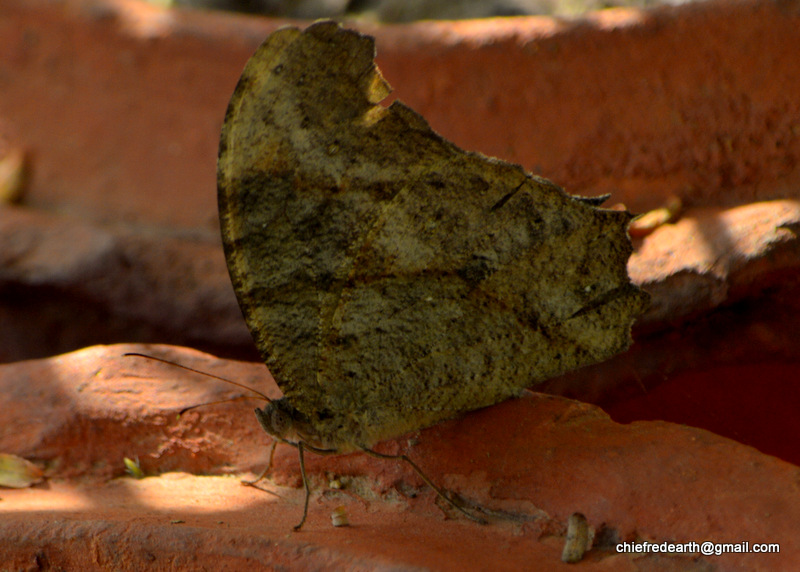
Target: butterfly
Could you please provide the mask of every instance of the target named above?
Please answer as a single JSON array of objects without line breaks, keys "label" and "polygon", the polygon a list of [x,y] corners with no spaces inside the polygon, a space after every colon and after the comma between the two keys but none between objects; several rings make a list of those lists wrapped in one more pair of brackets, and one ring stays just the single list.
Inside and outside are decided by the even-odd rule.
[{"label": "butterfly", "polygon": [[606,359],[631,345],[630,325],[646,306],[649,297],[629,281],[625,266],[632,249],[627,233],[631,213],[597,208],[606,198],[575,197],[519,166],[460,149],[434,132],[420,115],[399,101],[381,105],[391,90],[374,63],[375,39],[324,20],[305,29],[283,28],[270,35],[249,60],[230,100],[221,134],[217,174],[220,223],[226,259],[233,286],[254,342],[284,395],[255,412],[266,433],[298,448],[306,491],[303,525],[307,514],[309,490],[303,463],[304,449],[328,455],[360,450],[386,457],[369,449],[376,443],[515,396],[531,385],[576,368]]}]

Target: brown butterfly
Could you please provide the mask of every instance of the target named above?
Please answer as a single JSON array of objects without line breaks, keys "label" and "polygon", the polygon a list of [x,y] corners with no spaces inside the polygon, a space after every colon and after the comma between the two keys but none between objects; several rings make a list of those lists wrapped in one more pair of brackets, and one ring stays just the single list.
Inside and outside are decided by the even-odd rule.
[{"label": "brown butterfly", "polygon": [[381,457],[403,459],[423,474],[407,457],[383,455],[369,449],[376,443],[518,395],[525,388],[566,371],[603,360],[629,347],[631,324],[647,305],[648,296],[630,283],[625,266],[632,249],[626,230],[632,214],[597,208],[605,198],[575,198],[547,180],[529,174],[519,166],[461,150],[435,133],[421,116],[397,100],[386,108],[379,103],[391,92],[374,63],[374,38],[322,21],[305,29],[285,28],[270,35],[248,62],[228,106],[220,142],[218,168],[219,211],[226,258],[236,295],[258,349],[285,396],[255,412],[266,433],[298,448],[306,493],[302,527],[307,514],[308,488],[303,461],[304,450],[329,455],[359,450]]}]

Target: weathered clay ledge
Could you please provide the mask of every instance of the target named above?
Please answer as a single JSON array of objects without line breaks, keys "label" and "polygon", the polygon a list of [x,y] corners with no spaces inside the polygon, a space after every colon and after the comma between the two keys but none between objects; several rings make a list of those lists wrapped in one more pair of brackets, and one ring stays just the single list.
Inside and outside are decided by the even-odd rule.
[{"label": "weathered clay ledge", "polygon": [[[794,95],[800,91],[795,55],[800,49],[800,13],[789,3],[766,1],[712,2],[669,8],[602,12],[574,22],[539,17],[470,22],[446,22],[391,26],[354,25],[377,36],[378,62],[397,96],[424,115],[435,129],[460,146],[519,163],[576,193],[592,195],[608,192],[637,212],[656,207],[673,194],[694,207],[796,197],[800,189],[800,104]],[[30,153],[31,180],[25,201],[40,208],[72,212],[94,220],[135,219],[165,226],[212,228],[215,219],[214,172],[218,135],[226,105],[246,60],[267,34],[287,22],[180,10],[164,11],[133,0],[6,0],[0,7],[0,136]]]},{"label": "weathered clay ledge", "polygon": [[[364,502],[329,491],[314,505],[309,533],[294,537],[286,532],[297,516],[298,491],[279,489],[291,502],[274,503],[232,481],[182,477],[100,483],[101,478],[121,473],[121,456],[139,456],[145,470],[223,473],[260,469],[266,442],[247,405],[216,406],[174,419],[179,408],[231,393],[229,389],[150,364],[120,362],[120,346],[0,367],[0,449],[47,463],[49,482],[30,490],[1,492],[0,553],[11,566],[136,568],[203,565],[418,566],[441,569],[507,562],[516,569],[537,561],[547,570],[556,568],[566,516],[579,509],[611,539],[780,541],[781,555],[686,559],[630,558],[595,549],[584,566],[593,569],[793,569],[798,563],[797,467],[706,431],[657,422],[619,426],[594,407],[536,394],[421,432],[408,450],[435,478],[477,504],[531,519],[522,524],[499,519],[486,529],[461,521],[444,523],[429,494],[413,499],[403,496],[421,485],[411,473],[360,455],[309,460],[310,469],[322,487],[328,474],[355,475],[352,492],[385,497]],[[630,273],[654,294],[654,307],[636,331],[637,342],[625,355],[539,386],[547,391],[603,403],[615,419],[671,419],[709,428],[798,464],[795,381],[798,377],[798,199],[800,195],[799,10],[790,2],[740,1],[659,9],[610,11],[573,22],[542,18],[361,28],[377,36],[380,66],[399,97],[426,116],[435,129],[462,146],[521,163],[578,194],[609,193],[635,211],[661,206],[673,194],[688,206],[681,219],[645,238],[631,262]],[[0,361],[47,355],[100,342],[165,340],[255,358],[235,304],[217,243],[214,167],[221,116],[244,62],[265,35],[284,21],[155,9],[131,0],[8,0],[0,4],[0,145],[26,150],[31,177],[20,208],[0,209]],[[258,385],[265,368],[215,360],[184,350],[167,351],[177,361]],[[279,452],[275,483],[297,485],[297,463],[290,450]],[[352,530],[331,529],[329,510],[342,502],[351,514]],[[383,446],[407,448],[406,440]]]},{"label": "weathered clay ledge", "polygon": [[73,218],[25,208],[6,207],[0,210],[0,287],[3,291],[4,322],[0,329],[0,361],[15,361],[54,354],[102,341],[145,341],[163,339],[214,350],[221,353],[255,356],[250,335],[245,326],[233,292],[219,241],[207,238],[171,236],[163,231],[128,226],[92,224]]},{"label": "weathered clay ledge", "polygon": [[779,200],[751,204],[730,209],[710,208],[690,210],[676,224],[666,224],[647,237],[632,256],[629,265],[629,273],[633,282],[647,290],[652,296],[652,306],[638,324],[659,328],[671,323],[676,324],[690,317],[704,314],[717,307],[728,305],[748,297],[756,298],[765,291],[782,284],[800,272],[800,200]]},{"label": "weathered clay ledge", "polygon": [[[800,50],[800,15],[787,4],[747,1],[703,4],[647,11],[614,9],[575,22],[538,18],[365,27],[377,37],[379,63],[398,96],[425,115],[436,129],[462,146],[518,162],[577,193],[594,194],[608,191],[636,211],[660,205],[673,194],[690,207],[681,222],[649,236],[632,262],[631,273],[655,295],[655,305],[642,322],[650,332],[789,282],[798,249],[788,226],[776,231],[781,215],[763,218],[749,240],[745,228],[730,231],[721,205],[797,197],[800,192],[800,109],[793,94],[800,92],[793,54]],[[3,213],[4,240],[36,241],[35,255],[11,247],[0,274],[3,290],[0,362],[59,353],[87,345],[120,341],[161,341],[198,346],[223,355],[254,357],[225,277],[214,237],[217,231],[214,169],[218,134],[225,106],[245,60],[269,32],[285,22],[212,13],[160,10],[132,0],[43,1],[10,0],[0,5],[0,140],[27,151],[30,177],[23,203],[29,209],[74,214],[81,223],[11,210]],[[732,252],[726,252],[729,231],[741,234]],[[42,238],[20,238],[23,223]],[[74,251],[65,257],[63,239],[75,240]],[[51,223],[66,233],[63,237],[45,229]],[[752,207],[769,213],[778,206]],[[120,221],[137,223],[123,231]],[[689,258],[676,264],[676,252]]]},{"label": "weathered clay ledge", "polygon": [[[248,404],[214,405],[176,420],[175,413],[183,406],[232,393],[225,385],[159,364],[121,356],[125,351],[144,350],[220,375],[255,383],[273,396],[278,391],[261,366],[220,360],[181,348],[129,346],[95,347],[55,358],[0,367],[0,416],[7,420],[0,435],[0,449],[46,462],[52,484],[3,493],[1,535],[6,541],[5,564],[31,565],[32,551],[53,566],[91,565],[133,570],[147,560],[164,567],[163,558],[174,558],[184,566],[245,561],[268,565],[291,564],[305,568],[330,565],[387,564],[445,569],[473,568],[518,569],[540,561],[542,569],[557,569],[566,518],[574,511],[582,511],[605,538],[584,563],[590,569],[731,569],[768,570],[792,568],[800,554],[800,543],[793,524],[800,516],[799,468],[705,431],[661,422],[616,423],[594,406],[534,393],[379,446],[385,451],[408,451],[433,477],[468,501],[493,512],[487,528],[459,519],[445,523],[430,494],[409,498],[422,482],[404,466],[357,454],[334,458],[309,456],[307,464],[318,488],[307,530],[294,535],[287,532],[299,513],[300,491],[266,485],[286,498],[277,499],[238,485],[233,479],[164,476],[140,482],[77,480],[73,477],[121,476],[123,456],[137,457],[148,474],[169,470],[218,473],[260,468],[266,453],[267,436],[259,434]],[[683,556],[674,561],[618,555],[611,549],[616,542],[637,539],[655,541],[780,542],[782,551],[776,555]],[[297,484],[297,456],[290,448],[278,448],[275,482]],[[347,506],[353,528],[331,534],[330,511],[340,503]],[[43,536],[82,546],[92,542],[95,551],[50,549],[37,543]],[[351,486],[343,492],[324,490],[332,474]]]},{"label": "weathered clay ledge", "polygon": [[[0,211],[0,286],[16,297],[8,309],[9,320],[0,332],[7,340],[0,355],[7,362],[37,355],[50,355],[99,341],[147,341],[161,337],[177,343],[198,345],[224,354],[254,357],[251,339],[245,328],[231,288],[221,249],[215,239],[202,240],[165,236],[132,228],[93,224],[21,208],[8,207]],[[800,202],[784,199],[728,209],[712,208],[688,210],[676,224],[664,225],[642,241],[628,267],[633,281],[652,294],[651,308],[637,325],[637,332],[664,330],[742,300],[763,298],[764,291],[796,288],[792,278],[800,272]],[[40,339],[25,341],[15,324],[35,324],[38,317],[42,329],[56,326],[40,303],[43,298],[68,305],[82,302],[81,312],[58,326],[86,333],[83,339],[68,338],[48,347]],[[111,318],[105,328],[84,306]]]}]

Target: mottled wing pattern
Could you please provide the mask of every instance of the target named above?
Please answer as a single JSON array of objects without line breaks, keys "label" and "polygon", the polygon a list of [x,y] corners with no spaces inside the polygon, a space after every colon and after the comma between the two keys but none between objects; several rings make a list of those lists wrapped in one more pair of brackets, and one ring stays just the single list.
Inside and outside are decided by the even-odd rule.
[{"label": "mottled wing pattern", "polygon": [[461,150],[433,132],[423,118],[401,103],[379,104],[390,92],[375,66],[373,39],[328,23],[315,24],[302,33],[290,28],[273,34],[249,61],[229,107],[220,147],[219,174],[220,215],[228,265],[241,306],[260,351],[287,398],[334,441],[367,444],[511,397],[523,388],[563,372],[611,357],[629,346],[631,324],[647,303],[647,296],[630,283],[625,267],[632,248],[626,232],[629,213],[599,209],[514,165]]}]

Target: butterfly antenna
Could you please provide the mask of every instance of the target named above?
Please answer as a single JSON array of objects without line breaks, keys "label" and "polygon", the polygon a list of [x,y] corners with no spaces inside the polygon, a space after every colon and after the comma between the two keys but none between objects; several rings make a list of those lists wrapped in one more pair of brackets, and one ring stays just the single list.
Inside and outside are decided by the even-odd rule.
[{"label": "butterfly antenna", "polygon": [[[182,369],[188,371],[202,375],[236,386],[251,392],[268,402],[274,401],[261,392],[241,383],[183,365],[162,358],[134,352],[129,352],[122,355],[129,356],[139,357],[156,361]],[[244,397],[207,403],[190,407],[182,411],[181,414],[190,409],[196,407],[229,401],[234,401],[249,398]]]},{"label": "butterfly antenna", "polygon": [[255,399],[262,399],[257,396],[239,396],[231,398],[202,403],[186,407],[178,412],[179,417],[191,410],[202,407],[219,404],[239,401]]}]

